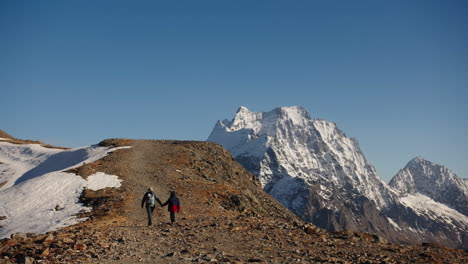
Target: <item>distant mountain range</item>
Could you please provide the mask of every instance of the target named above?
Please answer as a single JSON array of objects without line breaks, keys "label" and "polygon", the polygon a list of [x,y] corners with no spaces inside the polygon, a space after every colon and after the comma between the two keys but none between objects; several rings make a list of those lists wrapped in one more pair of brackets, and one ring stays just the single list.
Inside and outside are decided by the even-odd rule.
[{"label": "distant mountain range", "polygon": [[208,139],[221,145],[230,151],[237,161],[258,177],[265,190],[271,195],[301,218],[320,227],[335,231],[344,229],[374,233],[393,242],[413,243],[430,242],[458,248],[468,248],[468,189],[465,181],[444,166],[438,165],[419,157],[414,159],[387,184],[377,175],[374,167],[367,161],[356,140],[348,137],[332,122],[312,118],[306,109],[296,106],[277,108],[269,112],[252,112],[241,106],[232,120],[218,121]]}]

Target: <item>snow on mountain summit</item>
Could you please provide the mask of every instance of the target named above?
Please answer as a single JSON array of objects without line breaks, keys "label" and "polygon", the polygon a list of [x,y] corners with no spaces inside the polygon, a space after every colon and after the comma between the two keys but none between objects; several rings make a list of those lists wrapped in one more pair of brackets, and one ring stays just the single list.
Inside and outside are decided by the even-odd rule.
[{"label": "snow on mountain summit", "polygon": [[228,126],[231,131],[236,131],[240,129],[252,129],[255,134],[261,133],[264,134],[269,134],[272,132],[271,129],[275,122],[281,119],[285,119],[290,120],[293,124],[298,125],[305,124],[306,121],[311,119],[309,114],[306,109],[298,106],[286,107],[282,107],[276,108],[272,111],[263,113],[257,112],[253,112],[249,111],[245,106],[241,106],[238,110],[233,120],[224,125]]},{"label": "snow on mountain summit", "polygon": [[444,166],[432,162],[420,157],[416,157],[409,162],[404,169],[400,170],[392,179],[389,184],[393,188],[403,195],[419,193],[426,195],[436,201],[454,208],[461,213],[468,216],[468,189],[463,180],[457,176],[454,172]]}]

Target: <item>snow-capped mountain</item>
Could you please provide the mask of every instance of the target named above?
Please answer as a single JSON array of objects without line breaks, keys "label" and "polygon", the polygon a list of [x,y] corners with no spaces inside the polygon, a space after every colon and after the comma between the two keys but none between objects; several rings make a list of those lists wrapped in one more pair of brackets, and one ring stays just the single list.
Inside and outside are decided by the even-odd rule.
[{"label": "snow-capped mountain", "polygon": [[392,192],[384,182],[377,176],[374,168],[365,158],[356,141],[347,137],[334,123],[324,120],[312,119],[304,108],[295,106],[277,108],[269,112],[263,113],[252,112],[244,107],[240,107],[233,121],[225,120],[217,123],[208,140],[219,143],[230,151],[237,160],[258,177],[265,190],[300,217],[317,225],[331,230],[350,229],[379,233],[388,225],[388,220],[379,214],[379,209],[387,206],[392,200]]},{"label": "snow-capped mountain", "polygon": [[[456,174],[444,166],[433,163],[421,157],[417,157],[412,160],[392,178],[389,185],[398,193],[398,198],[396,203],[386,209],[386,214],[397,222],[404,222],[402,224],[408,232],[414,233],[414,235],[438,241],[440,243],[467,248],[468,240],[468,189],[463,180],[458,178]],[[425,232],[427,230],[431,232]]]},{"label": "snow-capped mountain", "polygon": [[[310,114],[302,107],[295,106],[277,108],[269,112],[252,112],[241,106],[233,119],[218,121],[208,139],[221,145],[230,151],[236,160],[258,177],[265,190],[300,217],[320,227],[330,230],[348,229],[374,233],[396,242],[412,242],[433,241],[447,233],[459,233],[466,232],[462,226],[467,220],[465,216],[448,216],[447,221],[452,221],[457,223],[445,229],[436,237],[431,237],[428,229],[406,232],[405,227],[409,227],[412,220],[405,218],[417,217],[422,209],[401,200],[404,195],[401,191],[394,190],[378,177],[374,168],[366,159],[356,140],[348,137],[332,122],[311,118]],[[466,247],[464,240],[459,236],[447,238],[447,245]],[[402,216],[397,215],[397,210],[406,210],[407,213]],[[422,217],[428,223],[434,223],[434,218]],[[429,209],[429,215],[437,214]],[[438,222],[438,226],[445,226]]]},{"label": "snow-capped mountain", "polygon": [[420,157],[417,157],[409,162],[404,169],[400,170],[392,179],[389,184],[393,188],[403,195],[420,193],[438,202],[448,206],[467,216],[468,216],[468,188],[465,184],[463,179],[459,178],[456,174],[444,166],[433,163]]},{"label": "snow-capped mountain", "polygon": [[[303,107],[282,107],[266,113],[250,112],[246,107],[240,107],[233,121],[219,121],[207,140],[219,143],[230,151],[238,160],[243,160],[247,167],[253,170],[267,190],[272,190],[279,180],[285,180],[284,176],[302,179],[309,183],[323,182],[325,184],[343,188],[348,184],[356,187],[360,193],[372,200],[380,207],[387,203],[389,190],[380,178],[376,176],[375,168],[367,162],[355,139],[348,138],[338,129],[334,123],[324,120],[313,120]],[[279,166],[273,170],[269,163],[273,157],[277,161]],[[321,194],[325,200],[329,198],[324,185]]]}]

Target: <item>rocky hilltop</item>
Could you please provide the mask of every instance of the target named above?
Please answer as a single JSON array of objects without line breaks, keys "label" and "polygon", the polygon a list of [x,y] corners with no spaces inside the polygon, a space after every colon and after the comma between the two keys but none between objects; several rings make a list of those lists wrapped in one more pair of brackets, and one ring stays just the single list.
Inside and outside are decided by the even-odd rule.
[{"label": "rocky hilltop", "polygon": [[[207,141],[217,142],[230,151],[237,161],[258,177],[265,190],[302,219],[328,231],[352,230],[376,234],[394,242],[409,243],[420,243],[424,242],[441,243],[453,247],[468,248],[467,231],[468,218],[450,209],[446,209],[439,202],[444,194],[439,195],[438,206],[428,206],[432,203],[428,199],[423,206],[413,202],[416,198],[404,195],[407,190],[394,189],[381,180],[374,168],[366,159],[355,139],[347,137],[333,122],[313,118],[303,107],[279,107],[269,112],[252,112],[241,106],[233,119],[218,121]],[[427,185],[437,189],[439,185]],[[418,222],[426,224],[414,227]]]},{"label": "rocky hilltop", "polygon": [[[80,197],[80,202],[94,209],[88,212],[82,212],[80,217],[88,217],[87,221],[44,234],[31,234],[17,233],[6,239],[0,240],[0,263],[205,263],[466,263],[468,256],[465,251],[451,249],[431,244],[412,246],[389,243],[380,237],[364,233],[347,231],[330,233],[302,221],[263,191],[258,180],[241,166],[226,150],[216,144],[204,142],[132,140],[120,139],[101,141],[100,147],[132,147],[113,151],[101,159],[75,168],[69,171],[84,178],[99,172],[118,176],[122,181],[121,188],[107,188],[96,191],[85,188]],[[176,190],[181,201],[182,211],[177,216],[177,223],[170,226],[167,208],[157,208],[154,213],[155,224],[147,228],[145,211],[140,208],[141,196],[150,185],[164,203],[171,190]]]}]

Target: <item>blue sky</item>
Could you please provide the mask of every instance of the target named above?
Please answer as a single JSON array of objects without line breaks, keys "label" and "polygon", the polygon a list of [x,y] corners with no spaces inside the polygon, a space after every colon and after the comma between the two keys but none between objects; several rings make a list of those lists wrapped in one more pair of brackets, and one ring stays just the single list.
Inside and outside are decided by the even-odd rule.
[{"label": "blue sky", "polygon": [[0,86],[0,128],[18,138],[36,139],[59,145],[72,147],[93,144],[110,137],[157,139],[182,139],[205,140],[218,119],[232,118],[239,105],[243,105],[254,111],[268,111],[278,106],[302,105],[309,110],[312,116],[333,121],[349,136],[357,138],[366,156],[387,181],[413,157],[421,156],[449,167],[462,177],[468,177],[468,105],[468,1],[332,1],[114,1],[0,1]]}]

